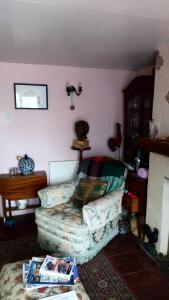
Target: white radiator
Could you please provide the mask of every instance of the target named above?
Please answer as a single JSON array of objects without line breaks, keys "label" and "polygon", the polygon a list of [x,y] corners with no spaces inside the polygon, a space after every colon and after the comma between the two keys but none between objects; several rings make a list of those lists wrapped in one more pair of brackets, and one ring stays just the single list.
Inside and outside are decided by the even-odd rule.
[{"label": "white radiator", "polygon": [[52,185],[57,183],[61,183],[66,182],[73,180],[76,174],[78,169],[79,161],[77,160],[71,160],[67,161],[49,161],[49,184]]}]

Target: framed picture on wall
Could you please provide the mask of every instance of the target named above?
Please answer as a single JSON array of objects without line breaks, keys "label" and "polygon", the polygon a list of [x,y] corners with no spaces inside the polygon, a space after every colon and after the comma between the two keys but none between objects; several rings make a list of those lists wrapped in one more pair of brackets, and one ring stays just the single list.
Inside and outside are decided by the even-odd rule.
[{"label": "framed picture on wall", "polygon": [[48,86],[44,84],[32,84],[18,83],[14,83],[14,93],[15,105],[15,109],[48,109]]}]

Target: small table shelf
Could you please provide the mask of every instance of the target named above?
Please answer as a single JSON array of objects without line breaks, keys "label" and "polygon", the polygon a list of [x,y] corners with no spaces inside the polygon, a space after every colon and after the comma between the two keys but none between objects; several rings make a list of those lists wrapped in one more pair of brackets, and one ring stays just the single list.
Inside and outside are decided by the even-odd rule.
[{"label": "small table shelf", "polygon": [[[33,209],[39,207],[39,204],[35,204],[29,205],[29,203],[25,209]],[[6,212],[13,211],[18,211],[18,208],[16,207],[6,207]],[[14,201],[20,200],[18,199]]]},{"label": "small table shelf", "polygon": [[[138,177],[136,173],[132,172],[129,172],[126,179],[126,189],[132,193],[133,194],[137,196],[138,200],[137,220],[138,237],[141,238],[143,233],[143,227],[145,220],[146,213],[147,195],[147,187],[148,181],[149,180]],[[131,213],[132,207],[131,198],[128,197],[127,194],[124,194],[122,202],[123,206],[128,209],[129,213]]]},{"label": "small table shelf", "polygon": [[[25,199],[30,199],[37,198],[38,196],[38,191],[43,188],[47,186],[47,176],[45,171],[35,171],[32,175],[24,176],[23,175],[11,176],[8,174],[0,174],[0,195],[2,196],[3,212],[4,221],[6,220],[7,214],[8,212],[10,217],[12,216],[12,211],[15,211],[19,209],[15,207],[11,207],[11,201],[15,201]],[[34,205],[30,205],[25,209],[35,208],[39,206],[40,205],[36,204]],[[6,205],[6,200],[8,200],[8,208]]]}]

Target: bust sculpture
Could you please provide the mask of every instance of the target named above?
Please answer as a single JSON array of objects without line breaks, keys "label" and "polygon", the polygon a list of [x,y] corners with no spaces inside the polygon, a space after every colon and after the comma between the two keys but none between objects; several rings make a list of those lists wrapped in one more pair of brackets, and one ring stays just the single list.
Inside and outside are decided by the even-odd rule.
[{"label": "bust sculpture", "polygon": [[87,139],[87,135],[89,131],[89,126],[87,122],[83,120],[79,120],[81,121],[77,121],[75,124],[75,130],[77,137],[79,140],[83,140]]},{"label": "bust sculpture", "polygon": [[89,125],[86,121],[82,120],[75,122],[75,131],[77,138],[78,139],[75,139],[73,143],[73,147],[77,149],[85,149],[89,148],[89,139],[88,141],[87,135],[89,131]]}]

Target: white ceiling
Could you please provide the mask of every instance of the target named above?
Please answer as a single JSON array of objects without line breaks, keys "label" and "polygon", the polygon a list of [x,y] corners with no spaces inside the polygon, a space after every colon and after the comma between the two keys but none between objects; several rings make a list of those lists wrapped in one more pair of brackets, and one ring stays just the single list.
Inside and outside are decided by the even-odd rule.
[{"label": "white ceiling", "polygon": [[169,44],[169,0],[80,0],[0,0],[0,61],[57,65],[65,65],[85,67],[127,69],[134,70],[146,66],[152,63],[155,50],[164,45]]}]

